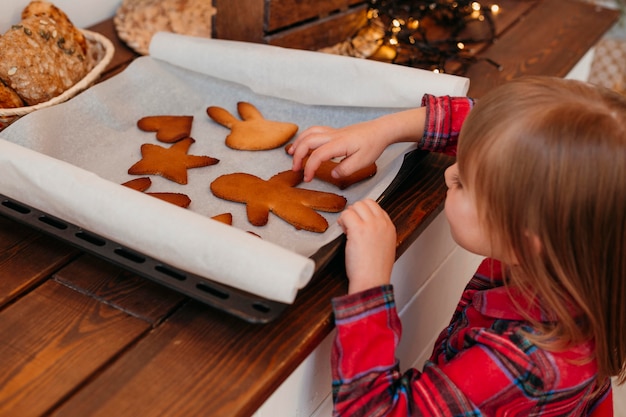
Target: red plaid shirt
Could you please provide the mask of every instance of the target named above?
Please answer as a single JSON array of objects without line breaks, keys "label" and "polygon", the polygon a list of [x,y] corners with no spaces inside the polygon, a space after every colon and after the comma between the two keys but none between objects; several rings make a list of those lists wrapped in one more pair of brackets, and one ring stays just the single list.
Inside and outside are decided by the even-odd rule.
[{"label": "red plaid shirt", "polygon": [[[534,345],[525,335],[534,331],[514,307],[509,294],[502,285],[502,276],[499,262],[487,259],[483,262],[465,289],[448,328],[442,331],[430,359],[421,372],[413,368],[401,374],[395,352],[401,336],[401,327],[391,286],[384,286],[332,299],[337,331],[332,356],[334,415],[339,416],[583,416],[604,417],[613,415],[611,380],[602,381],[601,388],[596,384],[596,361],[584,361],[593,355],[593,343],[582,344],[563,352],[549,352]],[[459,127],[473,104],[469,99],[425,96],[424,104],[429,107],[426,136],[420,145],[431,144],[431,150],[451,149],[449,140],[455,143]]]}]

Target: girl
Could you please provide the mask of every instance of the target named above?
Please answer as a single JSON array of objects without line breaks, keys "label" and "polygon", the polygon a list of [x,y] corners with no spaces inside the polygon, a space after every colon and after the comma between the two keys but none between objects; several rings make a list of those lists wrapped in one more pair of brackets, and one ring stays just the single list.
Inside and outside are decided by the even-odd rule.
[{"label": "girl", "polygon": [[346,175],[374,161],[389,143],[413,140],[423,149],[450,151],[455,146],[459,126],[457,162],[445,172],[448,193],[444,209],[455,241],[464,248],[487,257],[465,289],[448,328],[443,330],[422,373],[414,369],[401,373],[394,353],[402,332],[389,279],[395,258],[396,230],[386,213],[372,200],[358,202],[343,212],[338,221],[347,236],[345,260],[350,293],[332,300],[337,331],[332,357],[334,412],[336,416],[392,416],[575,415],[612,416],[611,375],[621,383],[626,379],[626,102],[620,95],[576,81],[548,78],[530,78],[513,81],[492,91],[473,106],[471,99],[425,96],[421,107],[340,129],[316,127],[303,132],[292,146],[293,169],[301,169],[302,158],[313,149],[304,171],[308,181],[322,160],[345,155],[334,175]]}]

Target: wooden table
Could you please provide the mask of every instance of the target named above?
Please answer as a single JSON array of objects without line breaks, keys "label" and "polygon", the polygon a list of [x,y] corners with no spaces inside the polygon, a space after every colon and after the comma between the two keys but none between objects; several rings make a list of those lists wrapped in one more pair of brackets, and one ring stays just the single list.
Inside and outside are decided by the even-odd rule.
[{"label": "wooden table", "polygon": [[[329,333],[333,327],[329,298],[344,293],[346,286],[341,251],[336,254],[279,318],[267,325],[251,324],[190,299],[8,219],[0,217],[0,416],[7,416],[213,416],[250,416]],[[481,61],[471,66],[467,73],[471,80],[470,96],[479,97],[494,86],[525,74],[565,75],[583,55],[617,19],[619,14],[584,3],[560,0],[522,1],[502,1],[503,9],[496,21],[498,40],[479,53],[501,64],[501,70]],[[447,156],[429,155],[416,164],[413,179],[402,184],[385,204],[398,229],[398,256],[408,247],[441,209],[445,193],[442,171],[452,162]],[[110,20],[92,28],[105,34],[116,43],[117,53],[105,77],[120,72],[135,55],[117,40]]]}]

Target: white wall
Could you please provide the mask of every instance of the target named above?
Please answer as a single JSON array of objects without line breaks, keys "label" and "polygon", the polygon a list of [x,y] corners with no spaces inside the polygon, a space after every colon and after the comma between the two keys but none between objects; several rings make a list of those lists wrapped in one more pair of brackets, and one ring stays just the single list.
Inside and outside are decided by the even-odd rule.
[{"label": "white wall", "polygon": [[[121,3],[122,0],[51,0],[52,3],[65,12],[75,25],[82,28],[87,27],[113,16]],[[12,24],[19,23],[22,10],[31,0],[2,0],[2,13],[0,13],[0,33],[4,33]]]}]

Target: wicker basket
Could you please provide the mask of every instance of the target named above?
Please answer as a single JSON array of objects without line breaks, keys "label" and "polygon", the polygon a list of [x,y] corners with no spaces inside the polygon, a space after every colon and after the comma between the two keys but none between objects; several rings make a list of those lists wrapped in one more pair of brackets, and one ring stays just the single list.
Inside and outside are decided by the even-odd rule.
[{"label": "wicker basket", "polygon": [[114,53],[114,48],[112,43],[109,39],[98,33],[86,30],[82,30],[87,40],[89,49],[88,53],[92,55],[93,60],[97,63],[91,71],[82,79],[69,89],[65,91],[61,94],[45,102],[30,106],[16,108],[0,109],[0,131],[23,116],[37,110],[55,105],[64,102],[68,100],[89,87],[97,80],[111,60]]}]

